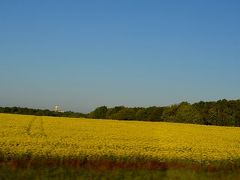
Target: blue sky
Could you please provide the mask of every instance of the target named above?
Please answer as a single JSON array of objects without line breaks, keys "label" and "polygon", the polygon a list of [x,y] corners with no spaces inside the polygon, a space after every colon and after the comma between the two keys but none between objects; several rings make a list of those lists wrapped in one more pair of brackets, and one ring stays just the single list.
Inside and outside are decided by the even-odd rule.
[{"label": "blue sky", "polygon": [[58,104],[65,110],[88,112],[101,105],[113,106],[117,105],[134,106],[162,106],[185,101],[194,102],[202,100],[208,101],[222,99],[240,99],[240,10],[240,0],[203,0],[199,1],[185,0],[123,0],[119,1],[113,0],[89,0],[79,1],[43,0],[39,1],[31,0],[12,1],[6,0],[0,0],[0,106],[24,106],[36,108],[52,108],[53,105]]}]

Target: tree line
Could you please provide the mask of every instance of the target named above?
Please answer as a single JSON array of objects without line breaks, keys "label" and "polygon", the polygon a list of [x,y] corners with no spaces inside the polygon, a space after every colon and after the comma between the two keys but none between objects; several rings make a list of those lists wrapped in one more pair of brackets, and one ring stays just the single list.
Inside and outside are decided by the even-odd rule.
[{"label": "tree line", "polygon": [[160,107],[156,107],[156,106],[144,108],[142,107],[137,107],[129,108],[131,107],[118,106],[110,108],[103,106],[97,108],[93,111],[87,114],[74,112],[70,111],[64,112],[56,112],[48,110],[35,109],[18,107],[0,107],[0,113],[7,113],[20,114],[31,115],[44,116],[67,117],[79,118],[82,117],[86,118],[103,119],[130,120],[161,122],[169,122],[188,123],[208,125],[233,126],[240,127],[240,100],[227,100],[223,99],[218,101],[206,102],[201,101],[196,103],[191,104],[187,102],[183,102],[179,104],[175,104],[170,106]]},{"label": "tree line", "polygon": [[63,117],[72,117],[74,118],[87,117],[87,115],[82,113],[72,112],[73,111],[59,112],[52,111],[45,109],[46,110],[38,109],[27,108],[17,107],[0,107],[0,113],[20,114],[28,115],[45,116]]},{"label": "tree line", "polygon": [[131,108],[122,106],[118,106],[111,108],[107,108],[106,106],[102,106],[97,108],[88,115],[88,117],[98,119],[107,119],[128,120],[151,121],[164,122],[168,122],[189,123],[207,125],[232,126],[240,127],[240,100],[227,100],[223,99],[218,101],[210,102],[205,102],[201,101],[197,103],[191,104],[187,102],[182,102],[182,103],[164,107],[154,107],[156,106],[146,108],[138,107]]}]

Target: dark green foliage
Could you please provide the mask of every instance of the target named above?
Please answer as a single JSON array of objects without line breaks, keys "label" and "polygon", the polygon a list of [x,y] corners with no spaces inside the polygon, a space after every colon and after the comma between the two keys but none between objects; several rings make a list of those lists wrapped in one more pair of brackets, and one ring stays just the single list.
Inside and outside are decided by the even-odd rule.
[{"label": "dark green foliage", "polygon": [[107,112],[108,110],[106,106],[102,106],[97,108],[96,109],[88,115],[90,116],[88,117],[92,118],[101,119],[105,119],[106,117]]},{"label": "dark green foliage", "polygon": [[162,117],[164,120],[165,121],[172,122],[176,121],[176,116],[178,108],[178,105],[171,105],[173,106],[165,107],[165,108],[163,112]]},{"label": "dark green foliage", "polygon": [[124,106],[117,106],[113,108],[109,108],[106,114],[106,119],[117,119],[116,114],[121,110],[125,108]]},{"label": "dark green foliage", "polygon": [[115,119],[124,120],[132,120],[136,119],[135,115],[136,113],[134,109],[132,108],[124,108],[122,109],[115,114],[116,119],[115,117]]},{"label": "dark green foliage", "polygon": [[[89,114],[91,118],[102,119],[106,113],[105,119],[109,119],[128,120],[153,121],[177,122],[182,123],[190,123],[208,125],[233,126],[240,126],[240,100],[232,100],[228,101],[224,99],[225,100],[220,100],[216,102],[205,102],[201,101],[197,103],[191,104],[187,102],[184,102],[170,106],[164,107],[159,107],[137,108],[132,108],[121,106],[117,106],[113,108],[108,108],[104,106],[97,109]],[[99,116],[99,114],[103,114],[103,116]]]},{"label": "dark green foliage", "polygon": [[63,112],[56,112],[48,110],[36,109],[27,108],[15,107],[0,107],[0,113],[4,113],[19,114],[30,115],[43,116],[47,116],[64,117],[70,117],[77,118],[82,117],[86,117],[88,116],[82,113],[78,113],[69,111]]},{"label": "dark green foliage", "polygon": [[201,118],[200,114],[195,107],[190,104],[186,102],[184,102],[182,103],[178,106],[178,108],[176,112],[175,118],[177,122],[196,123],[197,123],[201,122]]},{"label": "dark green foliage", "polygon": [[146,108],[146,112],[148,115],[146,119],[144,120],[151,121],[163,121],[162,116],[164,108],[162,107],[154,107],[156,106],[152,107]]},{"label": "dark green foliage", "polygon": [[135,116],[137,120],[142,121],[146,121],[149,115],[146,109],[147,108],[139,108],[138,111],[137,111]]}]

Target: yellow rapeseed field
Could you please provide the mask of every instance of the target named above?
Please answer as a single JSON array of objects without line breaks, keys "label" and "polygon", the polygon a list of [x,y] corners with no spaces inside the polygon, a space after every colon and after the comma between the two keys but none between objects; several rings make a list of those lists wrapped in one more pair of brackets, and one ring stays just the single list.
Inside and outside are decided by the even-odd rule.
[{"label": "yellow rapeseed field", "polygon": [[123,121],[82,119],[51,117],[43,117],[19,115],[0,114],[0,152],[3,157],[19,157],[27,155],[34,157],[42,156],[47,157],[76,158],[80,157],[91,158],[113,157],[117,159],[126,158],[132,159],[139,157],[163,160],[187,160],[199,162],[208,162],[218,160],[224,160],[233,161],[240,158],[240,128],[232,127],[226,127],[208,126],[185,124],[158,122]]}]

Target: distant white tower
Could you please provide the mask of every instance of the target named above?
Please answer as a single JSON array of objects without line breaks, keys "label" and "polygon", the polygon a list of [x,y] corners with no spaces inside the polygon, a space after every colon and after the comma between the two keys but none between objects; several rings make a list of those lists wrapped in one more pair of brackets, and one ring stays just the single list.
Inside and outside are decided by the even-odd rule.
[{"label": "distant white tower", "polygon": [[60,112],[60,106],[59,105],[55,105],[53,111],[58,112]]}]

